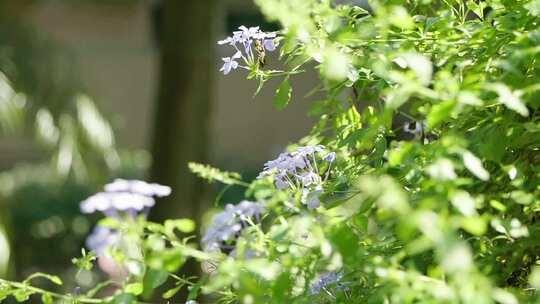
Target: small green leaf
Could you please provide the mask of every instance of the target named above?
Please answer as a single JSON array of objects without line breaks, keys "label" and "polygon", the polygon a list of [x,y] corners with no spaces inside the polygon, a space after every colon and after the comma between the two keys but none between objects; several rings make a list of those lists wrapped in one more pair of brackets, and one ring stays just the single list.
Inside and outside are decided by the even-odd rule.
[{"label": "small green leaf", "polygon": [[530,284],[536,289],[540,289],[540,266],[535,266],[532,270],[530,275],[529,278],[529,284]]},{"label": "small green leaf", "polygon": [[208,165],[193,162],[189,162],[188,166],[191,171],[198,176],[206,180],[210,183],[217,181],[229,185],[233,185],[244,184],[241,176],[239,173],[233,172],[222,171],[218,169]]},{"label": "small green leaf", "polygon": [[505,212],[507,208],[506,207],[506,206],[499,201],[494,199],[491,199],[489,203],[491,207],[498,210],[502,212]]},{"label": "small green leaf", "polygon": [[426,56],[416,53],[405,53],[398,57],[393,61],[401,67],[406,67],[410,69],[415,73],[417,78],[422,85],[427,86],[431,81],[433,73],[433,66],[430,60]]},{"label": "small green leaf", "polygon": [[188,300],[193,300],[197,299],[198,296],[202,286],[206,284],[208,280],[208,275],[205,274],[200,278],[196,284],[191,286],[189,290]]},{"label": "small green leaf", "polygon": [[12,290],[9,285],[0,284],[0,301],[4,300],[8,296],[12,293]]},{"label": "small green leaf", "polygon": [[41,300],[43,304],[53,304],[53,300],[51,295],[47,293],[46,293],[41,296]]},{"label": "small green leaf", "polygon": [[180,285],[168,290],[163,294],[163,298],[165,299],[169,299],[173,297],[174,295],[178,293],[178,291],[184,286]]},{"label": "small green leaf", "polygon": [[497,93],[499,96],[498,100],[502,103],[508,108],[516,112],[525,117],[529,115],[529,111],[525,105],[522,101],[518,93],[512,91],[509,87],[504,84],[500,83],[494,83],[496,84],[491,84],[486,88]]},{"label": "small green leaf", "polygon": [[15,297],[15,298],[17,302],[24,302],[28,300],[31,295],[35,293],[35,292],[30,290],[26,288],[20,288],[22,289],[18,289],[11,294]]},{"label": "small green leaf", "polygon": [[476,157],[475,155],[470,152],[467,151],[463,153],[463,161],[466,168],[477,177],[482,180],[486,181],[489,179],[490,175],[488,171],[483,167],[481,160]]},{"label": "small green leaf", "polygon": [[149,269],[145,275],[144,279],[143,280],[143,291],[144,297],[150,296],[151,295],[153,290],[165,283],[168,277],[168,275],[167,271],[161,270]]},{"label": "small green leaf", "polygon": [[362,214],[357,214],[353,219],[353,225],[363,233],[367,233],[368,229],[368,218],[367,216]]},{"label": "small green leaf", "polygon": [[427,122],[429,127],[432,128],[438,125],[443,122],[451,116],[455,106],[456,106],[456,101],[452,100],[448,100],[450,101],[445,101],[434,105],[429,113],[427,117]]},{"label": "small green leaf", "polygon": [[136,303],[136,298],[134,295],[127,293],[123,293],[116,295],[113,299],[112,304],[131,304]]},{"label": "small green leaf", "polygon": [[165,228],[165,230],[169,233],[173,233],[174,229],[178,229],[180,231],[184,233],[190,233],[194,231],[195,229],[195,223],[193,220],[189,219],[177,219],[175,220],[166,220],[164,224]]},{"label": "small green leaf", "polygon": [[286,77],[278,88],[274,97],[273,103],[276,108],[276,109],[281,110],[285,109],[289,103],[291,98],[292,92],[292,87],[290,86],[289,79],[287,78]]},{"label": "small green leaf", "polygon": [[540,0],[533,0],[531,1],[525,5],[525,7],[529,12],[531,15],[535,16],[539,16],[540,14]]},{"label": "small green leaf", "polygon": [[474,235],[479,236],[480,236],[486,233],[487,229],[487,224],[485,220],[483,218],[475,216],[471,216],[473,217],[466,217],[462,218],[461,223],[461,227],[466,231]]},{"label": "small green leaf", "polygon": [[498,288],[493,291],[493,297],[498,303],[505,304],[518,304],[519,302],[515,296],[511,293],[508,291]]},{"label": "small green leaf", "polygon": [[135,295],[140,295],[143,291],[143,284],[141,283],[131,283],[133,284],[128,284],[125,288],[125,292],[128,293]]}]

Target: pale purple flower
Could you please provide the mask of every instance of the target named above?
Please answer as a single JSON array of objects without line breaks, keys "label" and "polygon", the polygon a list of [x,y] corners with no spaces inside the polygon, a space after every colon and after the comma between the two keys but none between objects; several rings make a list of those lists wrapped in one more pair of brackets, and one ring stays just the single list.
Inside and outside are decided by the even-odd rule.
[{"label": "pale purple flower", "polygon": [[[282,153],[274,160],[269,161],[265,163],[263,170],[259,175],[258,178],[269,176],[275,173],[276,186],[279,185],[278,188],[282,188],[288,180],[307,186],[314,184],[318,184],[322,181],[319,174],[316,154],[326,151],[322,145],[317,145],[315,146],[310,146],[300,147],[295,151],[288,153]],[[291,188],[293,185],[287,182]]]},{"label": "pale purple flower", "polygon": [[322,187],[319,186],[312,190],[305,189],[304,187],[302,194],[302,200],[301,198],[302,203],[308,207],[308,209],[313,210],[318,208],[321,204],[320,197],[324,192],[322,188]]},{"label": "pale purple flower", "polygon": [[86,247],[95,252],[99,256],[103,255],[104,252],[107,247],[116,245],[120,240],[120,234],[114,230],[101,226],[96,226],[86,240]]},{"label": "pale purple flower", "polygon": [[246,51],[247,54],[251,53],[251,45],[253,40],[260,32],[260,31],[259,27],[252,27],[248,28],[244,26],[239,26],[240,31],[237,31],[233,32],[233,37],[238,37],[238,41],[243,44],[244,47]]},{"label": "pale purple flower", "polygon": [[218,41],[217,44],[220,45],[228,44],[233,45],[237,42],[233,37],[227,37],[226,39]]},{"label": "pale purple flower", "polygon": [[151,197],[150,197],[135,193],[123,192],[101,192],[91,196],[82,202],[81,201],[80,207],[82,212],[87,214],[99,211],[107,214],[112,211],[128,211],[139,212],[154,205],[156,201]]},{"label": "pale purple flower", "polygon": [[320,153],[325,151],[325,150],[324,146],[320,145],[310,145],[306,146],[297,148],[296,153],[297,153],[305,157],[311,155],[315,153]]},{"label": "pale purple flower", "polygon": [[297,169],[303,169],[307,167],[307,162],[309,162],[303,155],[296,152],[290,153],[281,153],[277,159],[269,161],[265,163],[263,173],[262,171],[262,176],[268,175],[274,170],[282,171],[293,174],[296,173]]},{"label": "pale purple flower", "polygon": [[106,192],[128,192],[142,195],[152,197],[163,197],[167,196],[171,194],[171,188],[167,186],[162,185],[155,183],[149,183],[139,180],[135,180],[115,179],[112,183],[106,184],[104,188]]},{"label": "pale purple flower", "polygon": [[232,57],[228,57],[222,58],[222,59],[224,63],[220,71],[223,71],[224,75],[226,75],[230,73],[230,71],[235,69],[238,68],[239,65],[236,59],[238,59],[242,57],[241,52],[238,51],[238,52],[233,55]]},{"label": "pale purple flower", "polygon": [[272,32],[268,33],[261,31],[259,27],[250,27],[240,26],[238,31],[234,31],[233,35],[217,42],[220,45],[230,45],[236,52],[235,56],[223,58],[224,64],[220,70],[226,75],[232,70],[236,69],[239,65],[235,59],[242,58],[248,67],[253,64],[255,59],[252,46],[254,41],[258,41],[267,51],[274,51],[277,47],[275,40],[277,34]]},{"label": "pale purple flower", "polygon": [[204,250],[210,252],[216,251],[222,247],[223,242],[231,241],[238,236],[246,224],[245,220],[248,218],[258,221],[260,217],[265,211],[264,205],[258,202],[243,201],[236,205],[227,204],[224,211],[214,216],[211,227],[210,225],[202,239]]},{"label": "pale purple flower", "polygon": [[332,285],[337,283],[341,280],[343,276],[341,274],[334,272],[329,272],[322,274],[310,287],[310,294],[313,295],[317,294],[324,290],[328,288]]},{"label": "pale purple flower", "polygon": [[259,32],[251,36],[254,38],[262,42],[262,46],[267,50],[271,52],[275,50],[277,46],[275,42],[276,34],[277,33],[269,32],[271,33],[267,33],[260,31]]},{"label": "pale purple flower", "polygon": [[154,197],[162,197],[170,195],[171,191],[170,187],[154,183],[147,183],[143,181],[135,180],[116,179],[111,183],[105,185],[104,192],[96,193],[80,203],[81,212],[86,213],[102,212],[108,216],[112,216],[117,215],[119,211],[131,215],[136,215],[138,212],[145,211],[154,206],[155,202]]},{"label": "pale purple flower", "polygon": [[[302,191],[301,202],[310,209],[317,209],[321,204],[320,197],[324,192],[322,186],[329,176],[332,162],[334,161],[336,156],[335,152],[328,153],[323,157],[320,156],[326,152],[325,146],[320,145],[307,145],[309,146],[298,147],[295,151],[282,153],[274,160],[266,162],[262,171],[257,178],[258,179],[273,175],[276,188],[280,190],[287,189]],[[330,166],[323,166],[323,161],[330,163]],[[320,172],[318,168],[325,168],[325,171]]]},{"label": "pale purple flower", "polygon": [[238,203],[240,204],[234,205],[228,204],[225,208],[230,210],[235,214],[241,217],[258,217],[263,213],[265,212],[265,207],[261,204],[257,202],[253,202],[245,200]]},{"label": "pale purple flower", "polygon": [[259,30],[251,35],[251,37],[255,39],[262,40],[269,39],[267,40],[274,39],[275,39],[277,35],[276,34],[275,32],[269,32],[267,33]]},{"label": "pale purple flower", "polygon": [[257,25],[257,27],[252,27],[240,26],[239,29],[241,31],[237,31],[233,32],[233,35],[238,38],[239,41],[243,43],[243,42],[255,39],[259,39],[258,37],[265,32],[260,31],[260,29]]},{"label": "pale purple flower", "polygon": [[275,185],[278,190],[282,190],[287,188],[290,186],[288,182],[287,183],[287,178],[286,173],[282,172],[275,175]]},{"label": "pale purple flower", "polygon": [[275,50],[277,47],[274,41],[274,39],[265,39],[262,44],[265,49],[271,52]]},{"label": "pale purple flower", "polygon": [[332,153],[327,154],[323,159],[328,162],[332,163],[335,159],[336,157],[336,153],[334,152],[330,152]]},{"label": "pale purple flower", "polygon": [[299,177],[304,187],[308,187],[312,185],[317,185],[321,183],[321,177],[317,174],[312,171],[308,171],[300,175],[300,177]]}]

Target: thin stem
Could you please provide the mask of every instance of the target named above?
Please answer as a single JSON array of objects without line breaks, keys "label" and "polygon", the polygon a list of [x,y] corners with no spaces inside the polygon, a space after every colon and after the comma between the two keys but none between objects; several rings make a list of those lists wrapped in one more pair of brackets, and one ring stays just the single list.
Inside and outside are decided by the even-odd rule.
[{"label": "thin stem", "polygon": [[36,287],[17,282],[10,281],[2,279],[0,279],[0,283],[19,289],[24,289],[32,291],[39,294],[47,294],[54,298],[70,301],[75,300],[81,303],[96,304],[105,303],[105,299],[99,299],[83,297],[75,297],[71,295],[65,295],[54,292],[49,291]]},{"label": "thin stem", "polygon": [[176,280],[186,285],[192,286],[196,284],[197,283],[192,282],[187,279],[181,277],[172,273],[169,273],[169,277],[170,276]]},{"label": "thin stem", "polygon": [[403,116],[411,120],[415,121],[419,121],[421,120],[417,119],[411,115],[407,113],[400,110],[398,110],[398,113]]}]

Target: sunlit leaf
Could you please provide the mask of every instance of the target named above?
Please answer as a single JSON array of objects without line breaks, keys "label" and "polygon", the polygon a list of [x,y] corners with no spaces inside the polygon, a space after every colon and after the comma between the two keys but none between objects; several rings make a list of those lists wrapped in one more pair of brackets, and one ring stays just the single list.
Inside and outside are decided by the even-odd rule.
[{"label": "sunlit leaf", "polygon": [[273,101],[273,103],[276,109],[281,110],[285,109],[289,103],[291,99],[292,91],[292,87],[290,86],[289,79],[285,78],[276,91]]}]

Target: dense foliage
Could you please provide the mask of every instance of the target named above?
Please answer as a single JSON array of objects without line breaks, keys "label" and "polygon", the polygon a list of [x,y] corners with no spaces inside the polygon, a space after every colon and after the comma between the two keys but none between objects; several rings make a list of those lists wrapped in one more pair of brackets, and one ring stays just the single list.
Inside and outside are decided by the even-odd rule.
[{"label": "dense foliage", "polygon": [[[107,186],[104,192],[83,202],[83,212],[103,211],[106,216],[95,235],[102,236],[96,251],[73,261],[84,271],[92,267],[94,260],[123,281],[113,296],[95,297],[99,288],[72,295],[54,294],[32,286],[31,280],[41,276],[61,284],[58,278],[39,274],[22,283],[1,281],[0,298],[11,295],[21,302],[33,294],[41,294],[45,304],[55,299],[85,303],[129,303],[148,296],[168,280],[175,285],[161,296],[169,300],[184,286],[189,286],[188,303],[207,297],[209,302],[238,303],[494,303],[539,302],[540,270],[537,265],[540,241],[539,234],[540,86],[540,1],[487,0],[483,1],[356,1],[302,0],[257,0],[263,14],[284,26],[282,33],[266,33],[256,28],[243,28],[219,43],[233,48],[230,58],[224,58],[223,72],[243,73],[238,68],[248,69],[247,76],[263,84],[272,77],[282,77],[274,102],[279,110],[295,99],[288,79],[305,70],[314,69],[320,74],[320,84],[314,91],[323,92],[327,98],[313,103],[310,114],[319,118],[311,133],[266,165],[258,179],[246,184],[237,173],[223,172],[205,165],[191,164],[192,171],[210,181],[245,188],[247,201],[229,205],[215,216],[204,231],[199,250],[186,235],[195,229],[190,219],[172,220],[159,224],[146,221],[144,211],[153,204],[153,196],[166,195],[166,188],[141,182],[117,181]],[[199,278],[181,277],[174,273],[191,257],[201,262],[206,273]],[[267,67],[276,65],[266,53],[278,49],[285,67],[278,71]]]}]

